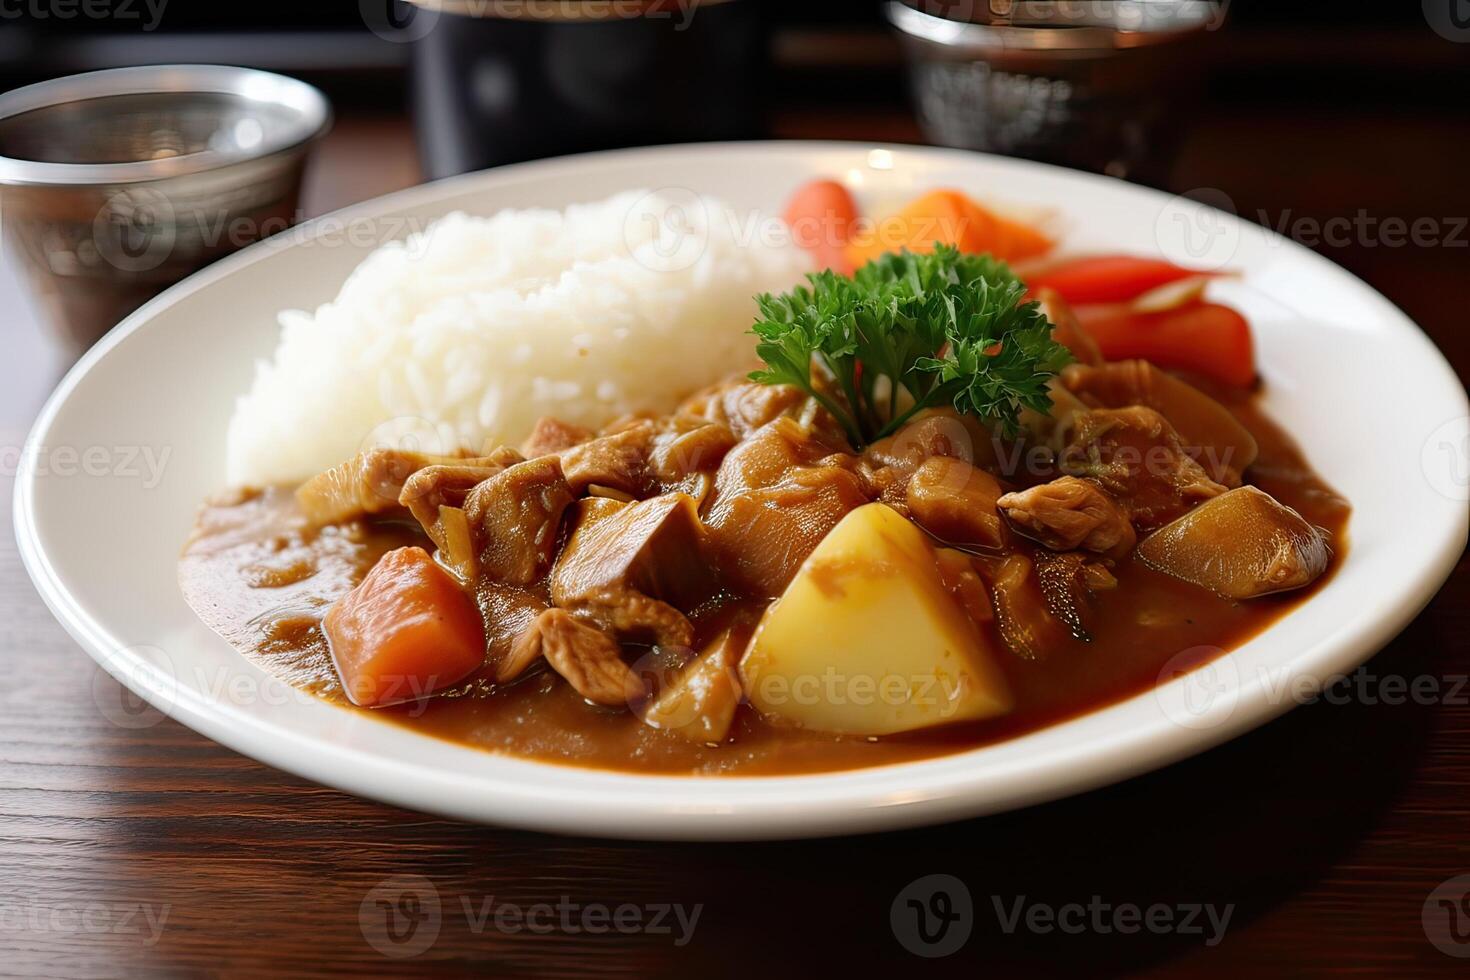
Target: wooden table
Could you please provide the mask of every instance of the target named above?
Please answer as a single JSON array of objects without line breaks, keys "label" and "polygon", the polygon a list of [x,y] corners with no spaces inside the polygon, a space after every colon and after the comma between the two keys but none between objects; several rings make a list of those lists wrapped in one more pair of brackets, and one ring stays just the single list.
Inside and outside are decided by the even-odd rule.
[{"label": "wooden table", "polygon": [[[1450,957],[1427,941],[1420,915],[1432,888],[1470,869],[1470,576],[1463,565],[1432,605],[1356,679],[1350,696],[1300,708],[1262,729],[1184,764],[1085,796],[998,817],[885,836],[784,844],[627,844],[509,832],[427,818],[318,787],[233,754],[171,721],[124,728],[107,720],[125,694],[67,639],[34,594],[7,534],[0,547],[0,924],[0,973],[61,976],[230,974],[279,968],[294,973],[690,976],[860,975],[925,967],[950,976],[1209,975],[1465,975],[1470,961]],[[1353,214],[1444,219],[1470,213],[1463,173],[1470,133],[1463,120],[1305,116],[1284,110],[1276,117],[1221,112],[1200,122],[1174,173],[1174,189],[1217,188],[1249,217],[1322,219]],[[1463,372],[1470,367],[1465,321],[1467,256],[1460,246],[1392,248],[1363,242],[1324,250],[1388,294],[1422,324]],[[399,119],[347,119],[323,147],[307,197],[314,213],[412,183],[418,178],[407,125]],[[975,933],[948,958],[919,960],[894,939],[889,905],[908,882],[936,872],[961,877],[975,901]],[[6,354],[0,369],[0,445],[15,447],[59,366],[3,278]],[[439,899],[438,938],[416,959],[385,958],[377,899],[395,879]],[[580,930],[583,908],[675,904],[701,911],[689,942],[672,933]],[[1117,910],[1161,903],[1181,918],[1194,904],[1231,912],[1222,942],[1206,944],[1213,929],[1118,932]],[[913,140],[907,118],[784,118],[779,134]],[[1101,906],[1104,930],[1003,928],[1020,899],[1028,907]],[[1394,703],[1393,684],[1421,677],[1439,691],[1432,703]],[[495,911],[542,904],[554,928],[533,930]],[[1391,392],[1363,392],[1392,412]]]}]

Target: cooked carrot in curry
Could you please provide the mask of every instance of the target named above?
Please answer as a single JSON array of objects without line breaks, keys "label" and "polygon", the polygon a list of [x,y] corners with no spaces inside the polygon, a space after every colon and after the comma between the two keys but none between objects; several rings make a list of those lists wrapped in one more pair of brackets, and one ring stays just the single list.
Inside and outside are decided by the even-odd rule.
[{"label": "cooked carrot in curry", "polygon": [[478,609],[462,587],[421,548],[404,547],[384,555],[359,586],[336,602],[322,623],[345,693],[356,705],[378,706],[420,699],[457,682],[478,668],[484,660],[484,632]]}]

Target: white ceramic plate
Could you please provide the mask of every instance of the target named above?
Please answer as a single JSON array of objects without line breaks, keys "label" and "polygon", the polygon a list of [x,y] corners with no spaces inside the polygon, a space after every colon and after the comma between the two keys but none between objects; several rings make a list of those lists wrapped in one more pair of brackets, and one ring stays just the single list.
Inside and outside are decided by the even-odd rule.
[{"label": "white ceramic plate", "polygon": [[[1317,255],[1233,216],[1103,177],[958,151],[845,144],[771,143],[632,150],[522,165],[426,185],[359,206],[228,258],[171,289],[120,324],[69,373],[41,414],[17,480],[16,529],[25,562],[45,599],[76,640],[108,670],[160,711],[247,756],[352,793],[443,815],[539,830],[639,838],[746,838],[827,835],[928,823],[998,811],[1086,790],[1170,763],[1242,733],[1290,707],[1296,677],[1318,685],[1361,664],[1419,611],[1446,577],[1466,542],[1466,402],[1463,385],[1426,337],[1381,295]],[[1230,656],[1141,696],[1012,741],[930,761],[827,775],[760,778],[644,777],[534,763],[454,746],[284,689],[199,623],[176,587],[176,559],[199,501],[222,486],[225,425],[234,400],[276,341],[275,311],[325,302],[368,249],[454,209],[486,214],[507,206],[561,206],[631,188],[689,188],[772,214],[800,181],[819,174],[843,177],[872,203],[943,185],[1054,213],[1069,249],[1107,248],[1241,270],[1244,276],[1211,288],[1247,313],[1256,331],[1269,411],[1298,437],[1314,466],[1353,503],[1348,559],[1326,589]]]}]

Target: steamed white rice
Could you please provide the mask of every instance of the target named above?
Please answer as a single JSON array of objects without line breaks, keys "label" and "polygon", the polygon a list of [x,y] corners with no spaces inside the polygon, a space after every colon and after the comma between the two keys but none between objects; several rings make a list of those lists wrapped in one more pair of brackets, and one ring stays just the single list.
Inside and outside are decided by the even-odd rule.
[{"label": "steamed white rice", "polygon": [[519,443],[542,414],[594,427],[633,410],[668,411],[682,395],[748,366],[753,358],[752,322],[756,292],[785,290],[808,266],[800,251],[738,218],[720,201],[690,196],[632,192],[562,211],[505,211],[488,218],[453,213],[400,243],[376,249],[348,279],[335,299],[312,312],[288,311],[280,314],[281,340],[272,360],[260,363],[251,391],[239,400],[228,431],[228,477],[234,485],[259,485],[304,479],[372,445],[399,445],[438,451]]}]

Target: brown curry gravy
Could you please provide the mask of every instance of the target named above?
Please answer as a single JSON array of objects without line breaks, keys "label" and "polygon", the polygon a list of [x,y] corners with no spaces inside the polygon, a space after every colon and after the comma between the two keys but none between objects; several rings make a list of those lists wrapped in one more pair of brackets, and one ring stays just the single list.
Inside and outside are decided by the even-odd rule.
[{"label": "brown curry gravy", "polygon": [[[1332,567],[1309,589],[1234,603],[1145,567],[1131,556],[1114,568],[1120,586],[1097,602],[1091,643],[1075,642],[1044,660],[1023,660],[1008,653],[993,632],[989,638],[1015,697],[1015,708],[1003,717],[880,738],[821,734],[767,724],[748,705],[741,708],[727,743],[711,748],[647,726],[631,713],[591,706],[548,669],[498,689],[481,680],[421,702],[374,710],[382,719],[468,746],[542,761],[643,773],[772,775],[848,769],[916,760],[962,751],[1039,729],[1149,690],[1178,653],[1201,646],[1230,650],[1255,635],[1321,588],[1344,558],[1349,505],[1313,473],[1293,441],[1260,411],[1251,397],[1214,390],[1259,441],[1260,454],[1247,479],[1328,531],[1334,552]],[[206,505],[180,562],[180,581],[187,600],[204,622],[276,677],[354,711],[343,694],[318,623],[328,605],[356,585],[384,552],[407,545],[432,546],[416,523],[357,523],[306,534],[289,488],[235,493]],[[751,627],[764,604],[738,599],[711,604],[691,615],[702,641],[728,625]]]}]

